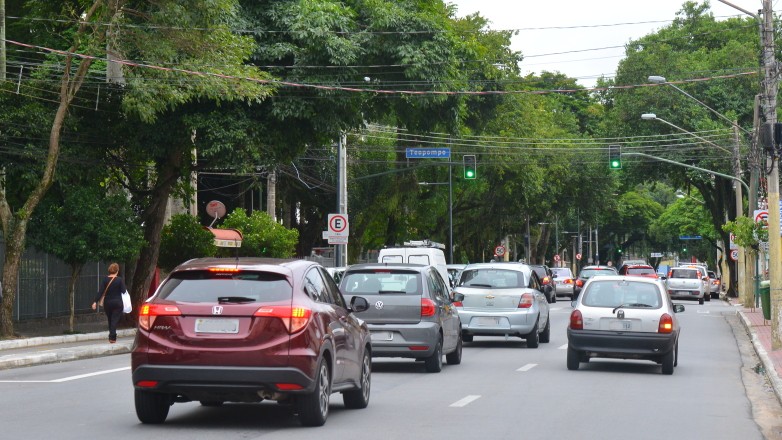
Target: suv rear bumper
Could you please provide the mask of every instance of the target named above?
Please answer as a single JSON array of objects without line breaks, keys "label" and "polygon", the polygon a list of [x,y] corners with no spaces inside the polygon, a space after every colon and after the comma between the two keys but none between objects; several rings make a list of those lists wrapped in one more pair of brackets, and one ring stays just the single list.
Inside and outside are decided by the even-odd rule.
[{"label": "suv rear bumper", "polygon": [[[425,321],[414,324],[367,324],[372,335],[372,357],[380,357],[423,358],[431,356],[440,337],[440,328],[438,323]],[[425,350],[419,349],[411,349],[411,347],[425,347],[429,347]],[[387,339],[388,335],[393,339]]]},{"label": "suv rear bumper", "polygon": [[[210,366],[151,365],[140,365],[132,373],[133,385],[139,390],[176,394],[180,394],[195,400],[201,400],[195,396],[214,395],[240,395],[260,397],[259,392],[298,392],[303,393],[312,392],[315,388],[315,381],[300,370],[295,368],[230,367]],[[301,390],[280,390],[277,384],[293,384],[301,386]],[[143,381],[152,381],[158,383],[152,387],[141,387],[137,385]]]},{"label": "suv rear bumper", "polygon": [[668,353],[674,349],[678,334],[674,333],[666,334],[638,332],[620,332],[596,330],[574,330],[567,328],[568,348],[593,354],[599,357],[612,357],[630,359],[652,359]]}]

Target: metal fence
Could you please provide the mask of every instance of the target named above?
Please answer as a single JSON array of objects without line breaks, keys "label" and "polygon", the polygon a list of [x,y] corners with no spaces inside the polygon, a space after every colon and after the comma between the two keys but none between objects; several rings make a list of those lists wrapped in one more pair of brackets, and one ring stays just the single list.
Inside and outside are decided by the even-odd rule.
[{"label": "metal fence", "polygon": [[[18,321],[65,316],[69,315],[68,292],[72,269],[69,265],[51,255],[28,248],[23,255],[20,265],[16,299],[13,312],[13,320]],[[91,312],[91,305],[97,293],[101,279],[107,272],[107,263],[92,262],[84,265],[75,285],[75,295],[74,299],[76,314]],[[0,240],[0,262],[5,260],[5,243]]]}]

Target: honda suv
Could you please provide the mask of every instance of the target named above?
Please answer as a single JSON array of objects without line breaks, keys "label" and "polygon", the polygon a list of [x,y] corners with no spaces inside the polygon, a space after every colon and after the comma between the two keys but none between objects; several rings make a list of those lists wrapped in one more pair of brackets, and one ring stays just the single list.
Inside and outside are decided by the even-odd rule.
[{"label": "honda suv", "polygon": [[[461,322],[456,306],[450,299],[448,286],[436,266],[401,263],[371,263],[351,266],[345,273],[340,285],[347,299],[359,294],[374,304],[373,308],[358,314],[369,326],[373,348],[372,354],[376,357],[398,357],[422,360],[428,372],[436,373],[442,370],[444,353],[448,364],[456,365],[461,363],[462,351]],[[456,295],[453,300],[460,301],[462,296]]]},{"label": "honda suv", "polygon": [[278,260],[254,258],[221,259],[212,258],[191,260],[175,268],[149,300],[140,308],[138,329],[131,356],[136,414],[142,423],[163,423],[174,402],[200,401],[205,406],[219,405],[225,402],[256,402],[271,400],[292,404],[304,426],[322,426],[328,417],[330,393],[341,391],[346,408],[365,408],[369,400],[371,375],[371,342],[368,327],[354,314],[369,309],[366,299],[355,296],[348,306],[330,275],[318,263],[300,260]]}]

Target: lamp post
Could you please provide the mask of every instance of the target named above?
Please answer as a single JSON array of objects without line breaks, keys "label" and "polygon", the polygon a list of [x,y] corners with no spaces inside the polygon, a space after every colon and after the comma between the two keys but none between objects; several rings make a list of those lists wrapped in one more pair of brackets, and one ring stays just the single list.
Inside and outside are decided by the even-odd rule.
[{"label": "lamp post", "polygon": [[[748,305],[754,295],[750,296],[749,293],[751,291],[749,282],[744,275],[747,263],[745,257],[745,253],[742,247],[738,248],[738,259],[736,267],[736,278],[739,283],[744,282],[743,286],[739,288],[740,294],[744,294],[743,298]],[[733,154],[734,158],[734,172],[735,176],[733,185],[735,197],[736,211],[736,218],[743,216],[743,200],[741,186],[736,183],[736,179],[741,183],[740,174],[740,164],[738,152],[738,141],[735,145]],[[724,151],[731,153],[730,151],[718,145],[667,121],[658,117],[654,114],[650,113],[646,113],[641,115],[642,120],[657,120],[662,122]],[[705,106],[710,110],[719,114],[708,106]],[[738,287],[738,283],[734,284]]]}]

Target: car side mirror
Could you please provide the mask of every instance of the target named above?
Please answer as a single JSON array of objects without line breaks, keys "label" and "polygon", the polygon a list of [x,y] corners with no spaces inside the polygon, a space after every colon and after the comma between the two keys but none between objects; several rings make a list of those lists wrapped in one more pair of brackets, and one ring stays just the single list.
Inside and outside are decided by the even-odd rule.
[{"label": "car side mirror", "polygon": [[551,278],[553,279],[557,278],[557,274],[552,274]]},{"label": "car side mirror", "polygon": [[460,293],[454,293],[453,296],[452,301],[455,302],[462,302],[464,299],[464,294]]},{"label": "car side mirror", "polygon": [[685,306],[681,304],[674,304],[674,312],[676,313],[680,313],[685,311]]},{"label": "car side mirror", "polygon": [[369,307],[369,303],[365,298],[358,296],[353,296],[350,301],[350,307],[351,311],[356,312],[356,313],[366,311]]},{"label": "car side mirror", "polygon": [[577,305],[577,300],[573,299],[575,300],[571,300],[571,304],[570,302],[571,307],[575,308]]}]

